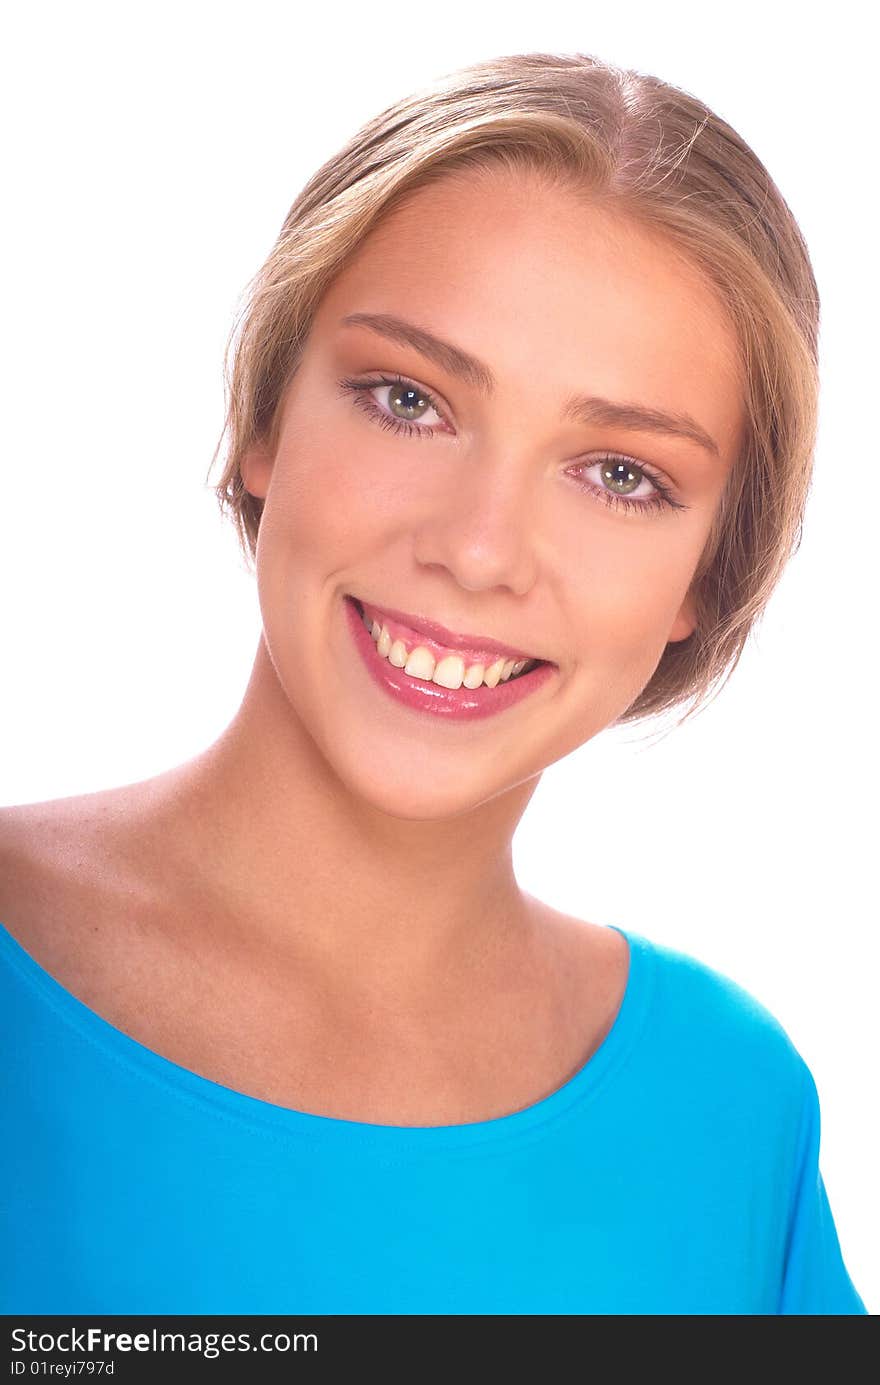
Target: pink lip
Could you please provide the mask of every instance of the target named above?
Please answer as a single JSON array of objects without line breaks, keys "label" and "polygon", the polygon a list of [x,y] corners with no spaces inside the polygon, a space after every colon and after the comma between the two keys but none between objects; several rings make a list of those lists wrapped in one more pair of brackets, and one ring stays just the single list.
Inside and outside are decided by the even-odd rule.
[{"label": "pink lip", "polygon": [[537,656],[510,647],[488,637],[450,631],[438,623],[420,615],[416,615],[385,607],[379,607],[372,603],[361,601],[368,615],[377,619],[384,617],[389,621],[415,634],[423,634],[431,644],[468,655],[474,662],[487,660],[487,656],[494,656],[490,661],[502,657],[508,659],[531,659]]},{"label": "pink lip", "polygon": [[547,662],[538,664],[530,673],[498,685],[493,689],[483,685],[475,689],[447,689],[436,683],[411,677],[378,654],[375,644],[352,597],[345,595],[343,602],[345,618],[355,645],[369,675],[388,697],[410,709],[454,720],[473,720],[491,716],[530,696],[558,672],[555,664]]}]

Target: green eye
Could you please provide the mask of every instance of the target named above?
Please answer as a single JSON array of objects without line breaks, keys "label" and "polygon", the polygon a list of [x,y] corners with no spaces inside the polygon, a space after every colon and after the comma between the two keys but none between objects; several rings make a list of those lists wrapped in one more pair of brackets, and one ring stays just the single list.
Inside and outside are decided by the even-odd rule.
[{"label": "green eye", "polygon": [[[416,426],[415,421],[421,419],[425,411],[433,410],[443,423],[442,416],[431,394],[414,382],[399,376],[393,377],[380,376],[366,381],[343,378],[338,382],[341,392],[354,394],[354,401],[371,419],[387,429],[411,436],[420,435],[431,436],[442,429],[435,426]],[[390,413],[379,407],[370,392],[379,388],[388,389],[388,408],[395,411]]]},{"label": "green eye", "polygon": [[[415,382],[404,377],[381,375],[366,381],[345,377],[338,381],[340,392],[354,397],[354,402],[372,421],[393,432],[411,436],[429,437],[448,430],[442,414],[432,395]],[[643,515],[690,508],[675,498],[670,489],[653,469],[626,456],[608,453],[589,463],[581,463],[573,470],[580,473],[600,467],[600,484],[581,482],[582,488],[609,507]],[[432,409],[440,420],[441,426],[420,424],[421,417]],[[388,389],[386,408],[380,408],[371,392],[378,389]],[[634,494],[647,481],[651,488],[650,496],[637,498]]]}]

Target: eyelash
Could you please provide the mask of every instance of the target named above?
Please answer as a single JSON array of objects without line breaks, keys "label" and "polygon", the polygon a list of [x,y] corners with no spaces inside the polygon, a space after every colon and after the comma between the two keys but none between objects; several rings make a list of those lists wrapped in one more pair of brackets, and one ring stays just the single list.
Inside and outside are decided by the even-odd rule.
[{"label": "eyelash", "polygon": [[[391,376],[383,375],[362,382],[345,376],[338,383],[341,393],[353,395],[353,402],[373,420],[389,430],[402,435],[431,437],[439,430],[435,427],[419,427],[407,420],[399,419],[383,412],[367,392],[378,387],[400,385],[417,391],[423,400],[442,417],[442,414],[430,392],[409,378],[396,374]],[[583,487],[610,508],[619,508],[629,512],[658,513],[665,509],[683,510],[689,508],[674,498],[671,491],[653,470],[644,464],[622,454],[606,453],[589,463],[585,468],[608,463],[619,463],[633,467],[647,478],[655,488],[655,493],[649,500],[634,500],[587,484]]]}]

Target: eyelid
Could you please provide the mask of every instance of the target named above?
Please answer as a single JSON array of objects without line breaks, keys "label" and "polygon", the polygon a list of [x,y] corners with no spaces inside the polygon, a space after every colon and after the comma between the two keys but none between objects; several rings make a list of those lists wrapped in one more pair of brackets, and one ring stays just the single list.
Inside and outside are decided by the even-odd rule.
[{"label": "eyelid", "polygon": [[[625,452],[618,451],[612,447],[599,448],[599,455],[591,459],[587,456],[570,464],[572,470],[587,469],[606,461],[631,464],[641,471],[653,486],[658,497],[665,499],[672,508],[683,510],[690,508],[678,498],[678,488],[667,474],[655,466]],[[364,379],[358,379],[356,374],[340,384],[356,384],[363,388],[378,388],[398,384],[418,390],[446,424],[450,422],[444,411],[449,410],[445,400],[436,390],[423,385],[414,377],[395,371],[364,372]],[[413,432],[423,432],[427,437],[438,431],[434,426],[422,429],[408,423]],[[635,508],[644,507],[650,502],[633,502]]]},{"label": "eyelid", "polygon": [[[663,495],[675,498],[678,489],[670,476],[652,463],[645,462],[634,456],[625,452],[619,452],[612,447],[599,448],[600,455],[583,465],[594,465],[610,457],[614,460],[632,464],[644,473]],[[445,417],[444,410],[451,413],[446,402],[438,392],[423,385],[413,377],[409,377],[395,373],[395,383],[411,385],[421,391],[428,402],[448,424],[450,420]]]},{"label": "eyelid", "polygon": [[670,478],[652,464],[639,460],[638,458],[624,452],[619,452],[612,448],[608,448],[601,451],[601,455],[583,463],[589,466],[595,465],[607,460],[633,465],[647,477],[662,492],[675,494],[676,488]]},{"label": "eyelid", "polygon": [[[427,387],[416,378],[398,371],[387,371],[381,370],[363,372],[364,379],[359,382],[376,387],[398,384],[417,389],[446,423],[450,425],[452,412],[443,396],[432,387]],[[358,378],[357,373],[352,378]]]}]

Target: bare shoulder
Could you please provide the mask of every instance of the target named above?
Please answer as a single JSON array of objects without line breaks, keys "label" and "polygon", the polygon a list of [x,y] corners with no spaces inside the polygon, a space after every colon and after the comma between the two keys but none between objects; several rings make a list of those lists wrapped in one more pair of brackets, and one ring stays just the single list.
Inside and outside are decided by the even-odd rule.
[{"label": "bare shoulder", "polygon": [[569,979],[576,1006],[588,1003],[610,1023],[616,1015],[628,982],[630,961],[628,940],[616,929],[559,911],[531,896],[527,896],[537,924],[552,948],[559,976]]},{"label": "bare shoulder", "polygon": [[606,964],[618,969],[622,964],[625,971],[628,967],[629,948],[625,937],[617,929],[560,911],[531,895],[526,893],[529,909],[539,927],[557,940],[560,947],[573,949],[576,955],[587,957],[591,965]]},{"label": "bare shoulder", "polygon": [[126,834],[123,828],[129,803],[125,790],[113,790],[0,808],[0,923],[43,966],[66,983],[74,979],[78,970],[92,964],[88,944],[104,932],[105,922],[116,903],[138,893],[131,852],[125,849]]},{"label": "bare shoulder", "polygon": [[168,823],[156,815],[157,780],[65,799],[0,809],[0,922],[41,968],[97,1015],[155,1052],[210,1076],[216,1071],[217,1034],[211,1007],[200,1025],[194,1016],[210,985],[201,963],[195,968],[175,935],[182,904],[174,871],[169,868]]},{"label": "bare shoulder", "polygon": [[32,914],[37,915],[51,885],[62,874],[62,863],[70,848],[71,800],[62,799],[0,808],[0,921],[21,941],[26,941],[21,933],[30,934],[29,919]]}]

